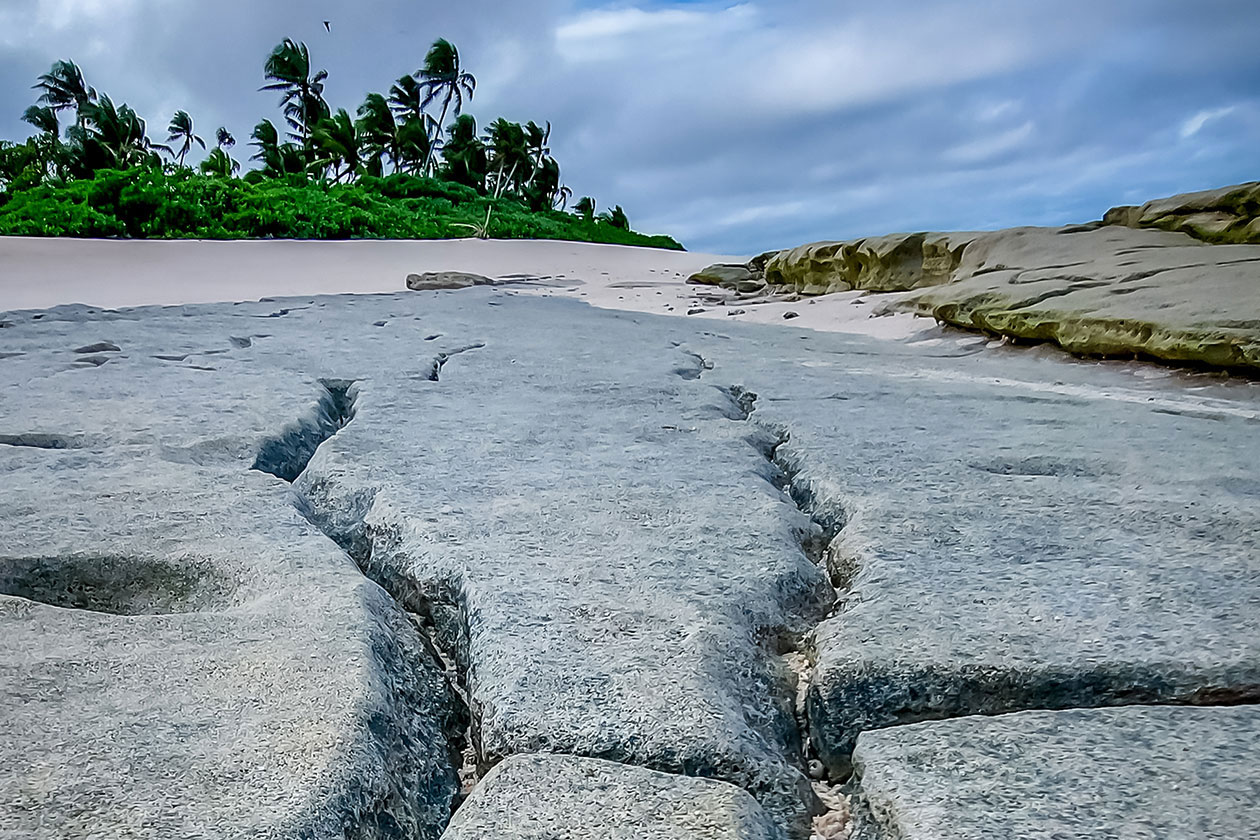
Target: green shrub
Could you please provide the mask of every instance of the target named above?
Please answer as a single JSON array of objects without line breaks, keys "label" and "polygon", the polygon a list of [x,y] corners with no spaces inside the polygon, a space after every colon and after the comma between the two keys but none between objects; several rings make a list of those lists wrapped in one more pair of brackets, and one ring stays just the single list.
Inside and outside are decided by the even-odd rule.
[{"label": "green shrub", "polygon": [[363,178],[358,183],[343,185],[307,181],[298,175],[270,181],[250,174],[241,179],[226,179],[185,170],[172,173],[144,168],[124,171],[98,171],[92,179],[0,192],[0,235],[88,237],[244,239],[263,238],[310,239],[431,239],[467,237],[468,229],[457,226],[484,223],[487,207],[493,206],[489,235],[495,238],[559,239],[681,249],[670,237],[648,236],[553,210],[531,211],[514,198],[487,199],[471,187],[436,179],[405,175]]}]

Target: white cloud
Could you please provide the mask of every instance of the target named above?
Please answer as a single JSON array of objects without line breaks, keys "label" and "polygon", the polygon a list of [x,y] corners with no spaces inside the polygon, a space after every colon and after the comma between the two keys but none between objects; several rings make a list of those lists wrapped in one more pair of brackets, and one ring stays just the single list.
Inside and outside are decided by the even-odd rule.
[{"label": "white cloud", "polygon": [[1033,121],[1028,121],[1019,126],[995,135],[986,134],[970,142],[954,146],[946,150],[942,156],[945,160],[957,163],[972,164],[987,161],[1017,149],[1025,143],[1033,134],[1035,127]]},{"label": "white cloud", "polygon": [[1238,109],[1235,105],[1220,108],[1200,111],[1185,121],[1180,128],[1180,135],[1182,139],[1188,139],[1198,133],[1208,122],[1230,115]]}]

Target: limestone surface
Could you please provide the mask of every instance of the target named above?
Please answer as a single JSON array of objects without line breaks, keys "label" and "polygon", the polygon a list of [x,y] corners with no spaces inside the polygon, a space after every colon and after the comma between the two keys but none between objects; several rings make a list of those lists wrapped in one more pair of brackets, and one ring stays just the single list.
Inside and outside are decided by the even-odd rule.
[{"label": "limestone surface", "polygon": [[859,289],[878,291],[902,291],[950,282],[966,247],[978,235],[965,233],[911,233],[866,238],[847,242],[819,242],[780,252],[766,261],[766,281],[773,286],[788,286],[807,296]]},{"label": "limestone surface", "polygon": [[[0,837],[438,837],[450,819],[493,819],[496,780],[538,753],[557,756],[556,780],[600,760],[590,784],[555,782],[588,804],[607,779],[623,802],[678,802],[677,820],[724,815],[721,830],[760,810],[789,838],[829,823],[810,776],[840,781],[861,732],[918,721],[1033,708],[1148,702],[1200,704],[1255,702],[1260,668],[1260,491],[1251,465],[1260,446],[1260,394],[1255,383],[1096,362],[940,334],[914,343],[592,309],[574,301],[478,287],[455,294],[420,292],[110,311],[73,307],[0,316],[0,708]],[[724,806],[708,805],[701,777],[721,785]]]},{"label": "limestone surface", "polygon": [[1140,354],[1171,362],[1186,362],[1260,370],[1260,245],[1206,245],[1183,234],[1107,227],[1077,232],[1066,229],[1013,229],[983,236],[967,247],[952,283],[913,294],[896,306],[932,316],[943,323],[1033,341],[1050,341],[1072,352],[1107,356]]},{"label": "limestone surface", "polygon": [[1154,200],[1140,206],[1126,206],[1113,208],[1104,215],[1103,223],[1138,228],[1151,228],[1182,232],[1203,240],[1216,243],[1260,243],[1260,182],[1249,182],[1244,184],[1185,194]]},{"label": "limestone surface", "polygon": [[745,264],[713,264],[689,276],[687,282],[693,284],[718,286],[742,293],[750,293],[760,291],[765,285],[765,280]]},{"label": "limestone surface", "polygon": [[865,802],[878,835],[907,840],[987,840],[998,837],[1050,840],[1061,838],[1183,838],[1189,840],[1253,837],[1260,825],[1260,712],[1256,707],[1195,709],[1133,706],[1120,709],[1031,712],[912,725],[863,734],[855,756]]},{"label": "limestone surface", "polygon": [[782,831],[747,792],[733,785],[714,780],[676,776],[603,760],[552,755],[520,755],[507,759],[490,772],[468,798],[444,834],[442,840],[480,840],[491,837],[509,840],[748,840],[780,840]]}]

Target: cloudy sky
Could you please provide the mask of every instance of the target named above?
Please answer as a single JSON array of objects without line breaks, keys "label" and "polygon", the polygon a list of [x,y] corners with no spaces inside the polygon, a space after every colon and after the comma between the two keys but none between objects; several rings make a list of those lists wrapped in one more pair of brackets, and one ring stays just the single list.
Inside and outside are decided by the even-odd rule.
[{"label": "cloudy sky", "polygon": [[0,0],[0,137],[19,138],[30,133],[19,117],[34,96],[29,87],[55,58],[73,58],[95,86],[134,106],[157,135],[176,108],[188,109],[204,137],[225,123],[243,144],[255,122],[278,114],[275,94],[257,92],[267,52],[286,35],[309,43],[316,66],[329,70],[328,99],[353,112],[367,90],[385,90],[396,76],[415,70],[435,36],[453,40],[480,84],[470,110],[482,124],[497,116],[553,122],[552,148],[575,195],[592,194],[602,207],[620,202],[637,229],[674,234],[692,249],[737,253],[900,230],[984,228],[1090,220],[1110,206],[1260,177],[1260,3],[1255,0],[866,0],[754,0],[736,3],[569,0]]}]

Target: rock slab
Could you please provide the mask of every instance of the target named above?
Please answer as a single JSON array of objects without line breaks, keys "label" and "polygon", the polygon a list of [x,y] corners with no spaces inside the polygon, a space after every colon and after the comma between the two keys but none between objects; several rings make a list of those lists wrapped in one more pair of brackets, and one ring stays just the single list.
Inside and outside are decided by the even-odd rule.
[{"label": "rock slab", "polygon": [[1177,838],[1181,840],[1214,840],[1260,836],[1260,707],[1202,709],[1134,706],[1119,709],[1031,712],[912,725],[863,734],[855,754],[861,793],[878,835],[903,840],[988,840],[1001,837],[1041,840],[1068,838]]}]

